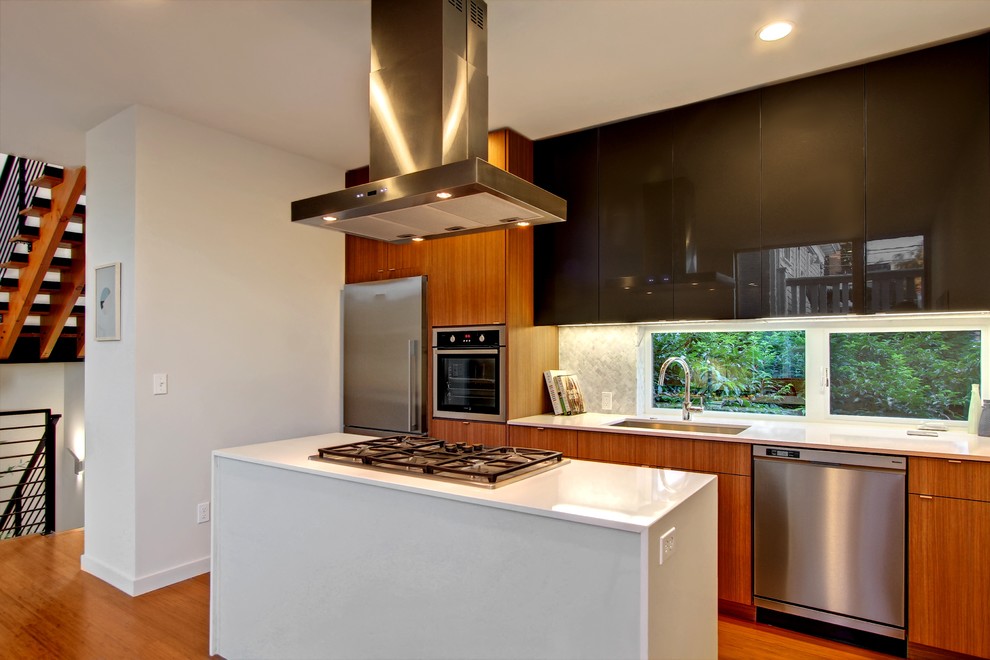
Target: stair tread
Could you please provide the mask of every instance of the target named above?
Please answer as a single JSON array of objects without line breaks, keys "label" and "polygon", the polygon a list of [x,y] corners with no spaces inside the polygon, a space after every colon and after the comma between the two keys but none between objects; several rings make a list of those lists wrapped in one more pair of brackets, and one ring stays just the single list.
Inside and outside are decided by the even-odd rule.
[{"label": "stair tread", "polygon": [[[9,240],[9,242],[26,242],[30,243],[38,240],[40,233],[40,227],[26,225],[22,224],[14,235]],[[60,245],[70,246],[68,247],[84,244],[84,236],[83,232],[65,230]]]},{"label": "stair tread", "polygon": [[[18,290],[18,284],[19,280],[17,278],[5,277],[0,280],[0,292],[13,292]],[[42,293],[56,293],[61,291],[62,282],[44,281],[41,286],[40,291]]]},{"label": "stair tread", "polygon": [[[26,216],[41,217],[48,213],[51,209],[51,200],[43,198],[35,197],[32,202],[30,207],[20,211],[20,215]],[[81,221],[85,219],[86,208],[84,204],[77,203],[71,217],[76,221]]]},{"label": "stair tread", "polygon": [[[9,268],[16,269],[25,268],[28,264],[29,255],[16,252],[10,255],[10,259],[4,263],[0,263],[0,268]],[[69,270],[72,266],[72,259],[64,257],[56,257],[53,257],[48,270]]]},{"label": "stair tread", "polygon": [[[35,325],[29,325],[25,324],[22,328],[19,337],[41,337],[41,326]],[[65,337],[78,337],[83,335],[83,328],[79,326],[65,326],[60,334],[60,338]]]},{"label": "stair tread", "polygon": [[64,174],[63,169],[50,165],[46,164],[41,175],[31,181],[29,185],[40,188],[49,189],[53,188],[61,183],[64,179]]},{"label": "stair tread", "polygon": [[[28,315],[38,315],[43,316],[51,314],[51,305],[48,303],[34,303],[31,307]],[[85,315],[85,305],[74,305],[70,316],[78,317]],[[9,301],[0,301],[0,315],[9,311]]]}]

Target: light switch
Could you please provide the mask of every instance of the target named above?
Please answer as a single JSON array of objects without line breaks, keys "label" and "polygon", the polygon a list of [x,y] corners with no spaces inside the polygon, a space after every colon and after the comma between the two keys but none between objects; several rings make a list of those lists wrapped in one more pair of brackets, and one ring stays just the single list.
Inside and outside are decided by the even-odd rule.
[{"label": "light switch", "polygon": [[167,374],[163,373],[159,373],[153,375],[153,395],[162,395],[167,394],[168,381]]}]

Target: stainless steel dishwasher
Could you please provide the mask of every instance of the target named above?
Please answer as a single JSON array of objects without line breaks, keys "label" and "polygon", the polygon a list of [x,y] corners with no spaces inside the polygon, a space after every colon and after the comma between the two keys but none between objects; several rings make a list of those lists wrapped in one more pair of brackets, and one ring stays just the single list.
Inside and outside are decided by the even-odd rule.
[{"label": "stainless steel dishwasher", "polygon": [[855,636],[905,639],[905,493],[906,461],[905,457],[766,446],[753,446],[754,535],[754,599],[759,619],[779,624],[777,613],[822,623],[823,634],[866,645],[846,635],[828,635],[829,630],[848,631]]}]

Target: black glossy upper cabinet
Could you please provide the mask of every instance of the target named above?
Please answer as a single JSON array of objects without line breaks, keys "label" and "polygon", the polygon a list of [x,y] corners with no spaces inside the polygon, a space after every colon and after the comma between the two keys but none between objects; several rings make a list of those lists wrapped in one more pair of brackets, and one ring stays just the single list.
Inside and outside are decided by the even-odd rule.
[{"label": "black glossy upper cabinet", "polygon": [[604,322],[671,320],[673,312],[672,178],[672,141],[670,113],[658,113],[605,126],[600,129],[599,175],[600,195],[599,220],[599,321]]},{"label": "black glossy upper cabinet", "polygon": [[588,323],[598,321],[598,129],[591,129],[558,137],[535,141],[534,146],[534,182],[539,186],[565,199],[567,204],[567,222],[534,227],[534,314],[536,324]]},{"label": "black glossy upper cabinet", "polygon": [[855,67],[769,87],[762,90],[762,261],[763,315],[770,316],[862,312],[863,289],[862,242],[865,234],[864,67]]},{"label": "black glossy upper cabinet", "polygon": [[985,271],[990,249],[990,76],[988,69],[990,36],[982,36],[877,62],[866,65],[867,133],[866,263],[867,311],[879,312],[922,309],[959,310],[990,309],[990,278]]},{"label": "black glossy upper cabinet", "polygon": [[691,105],[673,111],[673,319],[715,319],[752,318],[760,316],[760,93],[755,91]]}]

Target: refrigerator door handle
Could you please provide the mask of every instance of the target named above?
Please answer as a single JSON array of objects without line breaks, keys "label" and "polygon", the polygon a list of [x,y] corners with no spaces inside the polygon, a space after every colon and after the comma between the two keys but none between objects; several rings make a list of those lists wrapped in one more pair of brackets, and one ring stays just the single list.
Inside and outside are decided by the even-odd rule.
[{"label": "refrigerator door handle", "polygon": [[408,344],[409,353],[408,372],[409,391],[408,408],[409,422],[411,431],[416,432],[420,431],[419,424],[421,405],[421,396],[418,377],[419,366],[418,353],[418,340],[414,339],[409,339]]}]

